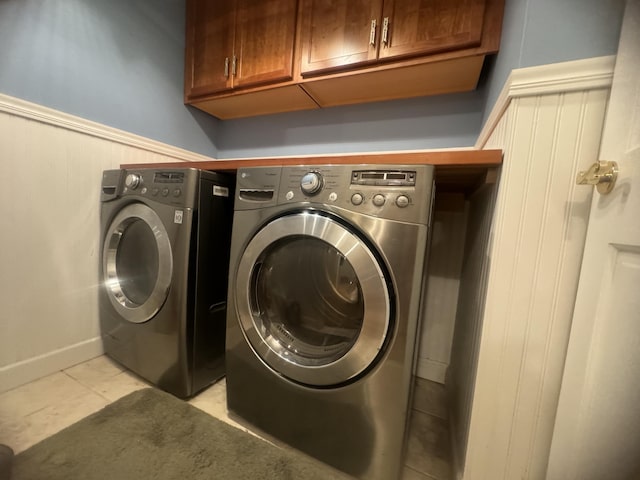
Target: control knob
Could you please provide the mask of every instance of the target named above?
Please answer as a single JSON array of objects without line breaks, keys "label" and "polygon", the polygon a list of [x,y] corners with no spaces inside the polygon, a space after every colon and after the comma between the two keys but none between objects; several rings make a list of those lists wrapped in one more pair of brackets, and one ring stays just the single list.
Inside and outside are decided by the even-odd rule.
[{"label": "control knob", "polygon": [[125,186],[130,189],[134,189],[134,190],[139,186],[141,182],[141,178],[139,174],[131,173],[126,176],[125,181]]},{"label": "control knob", "polygon": [[322,177],[320,173],[316,172],[307,172],[302,178],[300,184],[302,192],[308,195],[313,195],[319,192],[322,188]]}]

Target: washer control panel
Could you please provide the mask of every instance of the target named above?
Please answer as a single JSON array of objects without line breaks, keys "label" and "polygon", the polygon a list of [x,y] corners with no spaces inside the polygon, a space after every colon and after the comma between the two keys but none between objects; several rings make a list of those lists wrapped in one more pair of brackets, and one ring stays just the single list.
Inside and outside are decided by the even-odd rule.
[{"label": "washer control panel", "polygon": [[193,203],[198,186],[199,170],[187,168],[176,170],[146,169],[105,171],[103,175],[102,196],[103,201],[118,197],[131,196],[141,197],[167,204],[179,206],[188,206]]}]

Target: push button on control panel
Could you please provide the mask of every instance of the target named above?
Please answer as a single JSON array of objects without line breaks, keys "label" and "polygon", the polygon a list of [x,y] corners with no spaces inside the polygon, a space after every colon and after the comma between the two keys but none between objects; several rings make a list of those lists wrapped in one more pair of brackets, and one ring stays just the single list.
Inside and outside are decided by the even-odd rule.
[{"label": "push button on control panel", "polygon": [[376,206],[380,207],[384,205],[386,200],[384,196],[385,195],[379,194],[375,194],[372,199],[372,203]]},{"label": "push button on control panel", "polygon": [[351,198],[351,203],[354,205],[360,205],[363,203],[364,199],[361,193],[354,193]]},{"label": "push button on control panel", "polygon": [[404,208],[408,206],[410,202],[410,200],[408,196],[404,195],[399,195],[396,199],[396,205],[400,208]]}]

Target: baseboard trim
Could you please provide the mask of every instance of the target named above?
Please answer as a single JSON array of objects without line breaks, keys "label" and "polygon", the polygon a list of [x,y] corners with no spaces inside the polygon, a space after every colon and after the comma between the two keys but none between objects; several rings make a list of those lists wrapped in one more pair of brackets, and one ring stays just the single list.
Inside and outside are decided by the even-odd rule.
[{"label": "baseboard trim", "polygon": [[610,89],[612,82],[616,56],[612,55],[524,68],[513,70],[507,79],[478,138],[475,149],[483,149],[513,98],[598,89]]},{"label": "baseboard trim", "polygon": [[91,339],[38,356],[0,368],[0,393],[7,391],[45,376],[67,368],[103,354],[104,352],[102,341],[100,337],[96,337]]},{"label": "baseboard trim", "polygon": [[448,365],[443,363],[426,358],[419,358],[417,362],[416,371],[416,375],[421,378],[443,384],[445,383],[446,374]]},{"label": "baseboard trim", "polygon": [[192,162],[203,161],[211,161],[216,159],[167,144],[88,120],[40,105],[0,93],[0,112],[16,116],[76,132],[114,142],[165,156],[178,161]]}]

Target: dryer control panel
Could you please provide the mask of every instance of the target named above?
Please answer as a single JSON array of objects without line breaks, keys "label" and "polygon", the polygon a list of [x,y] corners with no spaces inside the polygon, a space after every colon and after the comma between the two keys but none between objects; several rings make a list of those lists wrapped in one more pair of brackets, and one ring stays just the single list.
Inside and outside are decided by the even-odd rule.
[{"label": "dryer control panel", "polygon": [[433,189],[433,179],[434,167],[429,165],[311,165],[305,166],[249,168],[238,170],[236,202],[235,209],[240,210],[263,208],[267,206],[289,204],[293,206],[297,203],[333,206],[378,217],[415,223],[424,223],[428,221]]}]

